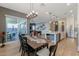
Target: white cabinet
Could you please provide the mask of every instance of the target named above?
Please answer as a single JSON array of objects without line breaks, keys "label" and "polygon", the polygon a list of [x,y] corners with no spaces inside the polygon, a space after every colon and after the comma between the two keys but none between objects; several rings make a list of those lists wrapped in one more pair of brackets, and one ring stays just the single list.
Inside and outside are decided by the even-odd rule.
[{"label": "white cabinet", "polygon": [[77,51],[79,51],[79,25],[78,27],[78,33],[77,38],[78,36],[77,43]]},{"label": "white cabinet", "polygon": [[51,40],[53,42],[54,42],[55,45],[59,40],[59,34],[55,32],[53,33],[47,33],[47,38]]},{"label": "white cabinet", "polygon": [[62,32],[60,33],[61,37],[60,35],[60,40],[64,39],[66,35],[66,33]]}]

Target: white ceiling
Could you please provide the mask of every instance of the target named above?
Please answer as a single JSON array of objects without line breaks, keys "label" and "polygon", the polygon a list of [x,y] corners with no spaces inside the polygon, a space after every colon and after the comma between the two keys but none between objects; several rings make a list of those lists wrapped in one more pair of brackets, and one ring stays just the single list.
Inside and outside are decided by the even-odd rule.
[{"label": "white ceiling", "polygon": [[[71,13],[69,11],[72,10],[72,14],[74,14],[75,11],[76,11],[77,4],[73,3],[69,5],[68,7],[66,3],[34,3],[30,5],[29,3],[0,3],[0,6],[5,7],[5,8],[9,8],[10,9],[18,11],[23,13],[27,13],[28,14],[31,10],[34,10],[35,11],[38,12],[38,17],[37,18],[35,18],[35,21],[38,21],[39,22],[40,21],[41,22],[49,21],[53,15],[57,16],[58,18],[63,17],[64,15],[67,16],[67,15],[70,15]],[[30,6],[32,6],[30,7]],[[37,20],[36,20],[37,19]]]}]

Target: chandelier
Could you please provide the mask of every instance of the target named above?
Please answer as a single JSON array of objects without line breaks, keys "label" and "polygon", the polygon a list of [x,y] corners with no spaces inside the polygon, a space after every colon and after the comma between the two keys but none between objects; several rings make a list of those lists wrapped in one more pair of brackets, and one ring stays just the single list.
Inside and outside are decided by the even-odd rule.
[{"label": "chandelier", "polygon": [[30,13],[26,15],[27,20],[28,19],[31,19],[37,17],[38,16],[38,12],[32,11]]},{"label": "chandelier", "polygon": [[35,12],[33,9],[33,3],[30,3],[30,11],[32,11],[28,14],[26,16],[27,19],[32,19],[38,16],[38,12]]}]

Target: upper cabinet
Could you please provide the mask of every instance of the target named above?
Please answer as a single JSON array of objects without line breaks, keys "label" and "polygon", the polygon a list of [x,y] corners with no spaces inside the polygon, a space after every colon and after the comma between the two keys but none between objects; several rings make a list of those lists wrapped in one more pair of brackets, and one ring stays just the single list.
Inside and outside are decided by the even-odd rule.
[{"label": "upper cabinet", "polygon": [[64,32],[64,25],[65,25],[64,21],[59,21],[61,20],[57,21],[55,21],[55,20],[51,22],[50,25],[50,29],[52,32],[56,32],[59,31]]}]

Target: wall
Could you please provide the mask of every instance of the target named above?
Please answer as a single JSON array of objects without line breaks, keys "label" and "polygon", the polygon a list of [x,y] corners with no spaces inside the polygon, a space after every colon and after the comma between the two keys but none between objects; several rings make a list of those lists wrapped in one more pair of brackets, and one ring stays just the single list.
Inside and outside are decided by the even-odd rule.
[{"label": "wall", "polygon": [[2,15],[0,11],[0,32],[5,31],[5,19],[4,21],[5,18],[3,14]]},{"label": "wall", "polygon": [[74,16],[70,15],[72,16],[68,16],[66,20],[66,29],[68,36],[69,37],[73,37],[74,39]]},{"label": "wall", "polygon": [[78,5],[77,8],[78,6],[77,15],[77,23],[76,21],[78,29],[78,34],[77,45],[77,51],[79,51],[79,3]]},{"label": "wall", "polygon": [[[5,15],[9,15],[19,17],[25,18],[26,15],[23,13],[16,11],[8,9],[9,8],[0,7],[0,32],[4,31],[5,33],[6,29],[6,26]],[[27,31],[28,29],[27,33],[29,34],[29,20],[27,20]]]},{"label": "wall", "polygon": [[12,10],[6,8],[0,7],[0,29],[1,27],[0,31],[5,31],[5,27],[6,23],[5,20],[5,16],[6,14],[19,17],[23,17],[24,19],[25,15],[25,14]]}]

